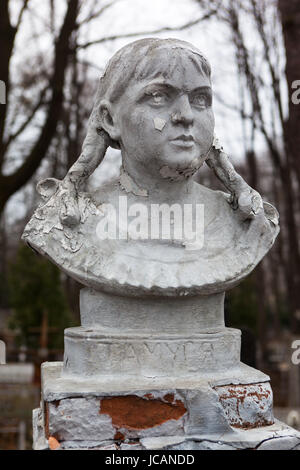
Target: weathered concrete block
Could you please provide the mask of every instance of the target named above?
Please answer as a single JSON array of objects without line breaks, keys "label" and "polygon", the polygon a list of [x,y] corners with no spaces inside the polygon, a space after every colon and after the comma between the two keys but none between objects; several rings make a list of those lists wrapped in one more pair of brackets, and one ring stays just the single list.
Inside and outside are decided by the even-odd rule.
[{"label": "weathered concrete block", "polygon": [[98,378],[112,376],[116,378],[129,377],[156,377],[160,376],[185,377],[194,377],[195,373],[210,371],[210,372],[230,369],[238,366],[240,361],[240,330],[224,328],[217,332],[192,334],[188,336],[159,333],[148,335],[136,333],[131,335],[122,333],[109,333],[98,328],[92,328],[77,327],[65,329],[65,343],[64,366],[63,374],[67,376],[90,377]]},{"label": "weathered concrete block", "polygon": [[[290,435],[281,437],[280,435],[277,437],[267,439],[260,444],[257,448],[257,450],[299,450],[300,442],[300,434],[299,432],[297,436],[295,432],[291,432]],[[291,431],[293,431],[292,428]]]},{"label": "weathered concrete block", "polygon": [[177,435],[184,434],[184,428],[187,417],[187,411],[182,401],[171,394],[159,393],[155,399],[151,394],[137,395],[128,395],[105,397],[77,398],[63,399],[59,401],[45,403],[45,430],[47,438],[53,435],[59,442],[68,440],[81,441],[88,441],[93,435],[93,440],[100,441],[110,440],[121,441],[149,436]]},{"label": "weathered concrete block", "polygon": [[34,450],[38,450],[47,449],[48,447],[48,438],[45,433],[44,418],[43,413],[41,408],[38,408],[33,410],[32,414],[33,432],[33,448]]},{"label": "weathered concrete block", "polygon": [[101,292],[88,288],[83,288],[80,292],[80,314],[82,326],[99,328],[103,331],[118,333],[122,332],[129,334],[135,333],[150,334],[161,332],[165,334],[189,334],[196,331],[207,331],[211,330],[215,332],[224,327],[224,292],[212,295],[198,296],[164,297],[153,297],[149,298],[141,296],[135,297],[129,297],[109,294],[105,292]]},{"label": "weathered concrete block", "polygon": [[[211,378],[203,376],[200,381],[177,381],[178,388],[167,388],[166,382],[157,382],[158,387],[152,390],[146,382],[142,389],[138,389],[136,379],[128,384],[128,390],[116,388],[116,383],[90,379],[80,381],[76,378],[67,378],[62,374],[62,363],[44,363],[42,369],[42,380],[43,412],[35,410],[34,430],[35,448],[44,448],[50,438],[55,440],[61,449],[75,448],[88,449],[183,449],[259,449],[265,446],[272,448],[297,448],[300,444],[300,434],[288,427],[274,420],[272,412],[272,394],[267,376],[245,366],[234,373],[228,373],[214,377],[215,384]],[[238,381],[237,377],[242,377],[245,383],[233,383]],[[258,378],[266,380],[259,383]],[[253,383],[247,383],[252,377]],[[115,383],[115,391],[111,390]]]},{"label": "weathered concrete block", "polygon": [[220,401],[224,409],[226,415],[231,425],[235,427],[248,428],[254,428],[273,424],[274,420],[272,408],[273,402],[273,393],[269,382],[265,382],[265,383],[241,385],[231,385],[216,387],[215,388],[219,396]]}]

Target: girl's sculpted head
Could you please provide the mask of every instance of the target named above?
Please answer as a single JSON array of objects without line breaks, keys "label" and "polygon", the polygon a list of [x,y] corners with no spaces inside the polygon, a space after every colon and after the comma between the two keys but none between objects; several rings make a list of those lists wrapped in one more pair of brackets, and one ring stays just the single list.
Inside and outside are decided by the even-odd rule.
[{"label": "girl's sculpted head", "polygon": [[[133,177],[141,174],[148,175],[150,182],[155,179],[180,180],[193,174],[201,165],[209,152],[213,141],[214,119],[211,106],[211,71],[209,63],[197,48],[187,42],[175,39],[147,38],[130,43],[121,49],[111,58],[99,83],[95,103],[88,124],[88,131],[79,157],[68,172],[62,183],[62,188],[67,198],[79,191],[89,176],[93,173],[104,157],[108,146],[121,149],[124,169]],[[66,213],[60,214],[61,221],[66,225],[76,225],[81,218],[72,197],[69,202],[63,205]],[[44,199],[48,200],[61,184],[52,178],[48,178],[39,183],[37,189]]]},{"label": "girl's sculpted head", "polygon": [[[98,104],[101,99],[106,99],[112,103],[117,102],[130,84],[131,81],[140,81],[146,78],[154,78],[158,75],[162,75],[166,79],[171,77],[180,60],[183,55],[188,56],[200,73],[207,75],[210,80],[211,69],[207,60],[197,48],[187,42],[175,39],[145,38],[126,45],[115,53],[108,63],[101,78],[97,95]],[[175,57],[170,55],[170,60],[166,62],[161,62],[161,51],[171,51],[179,50],[180,54]]]},{"label": "girl's sculpted head", "polygon": [[92,114],[89,123],[87,136],[84,142],[82,154],[87,155],[86,160],[90,160],[94,154],[103,150],[107,145],[121,149],[124,169],[133,176],[135,170],[144,172],[154,177],[173,179],[180,179],[191,175],[200,167],[207,155],[213,142],[214,118],[212,110],[211,71],[209,63],[199,50],[187,42],[175,39],[147,38],[128,44],[115,53],[108,63],[100,81]]}]

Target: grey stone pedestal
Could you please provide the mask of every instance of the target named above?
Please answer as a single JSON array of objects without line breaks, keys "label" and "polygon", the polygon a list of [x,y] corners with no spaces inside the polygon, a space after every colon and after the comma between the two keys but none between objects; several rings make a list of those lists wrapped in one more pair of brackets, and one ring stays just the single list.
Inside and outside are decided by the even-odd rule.
[{"label": "grey stone pedestal", "polygon": [[[171,379],[144,380],[138,388],[135,380],[128,380],[127,384],[112,380],[107,382],[88,379],[80,381],[62,376],[62,363],[43,363],[42,368],[42,401],[41,408],[34,410],[34,449],[47,449],[50,436],[63,449],[135,450],[168,449],[181,450],[214,449],[218,450],[252,449],[262,450],[269,449],[300,449],[300,433],[278,421],[273,419],[272,408],[272,394],[267,376],[242,364],[236,370],[232,370],[231,379],[224,374],[220,373],[212,379],[204,376],[200,379],[188,379],[176,382]],[[247,383],[251,377],[251,386]]]},{"label": "grey stone pedestal", "polygon": [[300,447],[300,433],[274,420],[272,392],[268,376],[240,362],[240,330],[225,328],[223,318],[223,294],[179,299],[145,299],[120,297],[84,289],[81,294],[81,313],[82,327],[65,329],[65,349],[64,362],[42,364],[42,407],[34,412],[34,449],[47,448],[50,442],[63,449],[79,448],[112,449],[212,449],[274,448],[279,447],[288,449]]}]

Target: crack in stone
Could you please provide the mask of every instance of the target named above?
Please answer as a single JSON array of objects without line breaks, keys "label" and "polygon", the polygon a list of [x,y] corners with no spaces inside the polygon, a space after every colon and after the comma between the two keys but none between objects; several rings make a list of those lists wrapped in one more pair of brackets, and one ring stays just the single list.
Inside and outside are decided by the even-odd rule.
[{"label": "crack in stone", "polygon": [[[263,440],[255,447],[255,451],[256,450],[265,442],[271,441],[272,440],[288,438],[294,438],[296,437],[298,439],[296,436],[291,435],[277,436],[275,435],[271,437]],[[299,445],[300,441],[300,439],[299,438],[299,443],[296,445]]]}]

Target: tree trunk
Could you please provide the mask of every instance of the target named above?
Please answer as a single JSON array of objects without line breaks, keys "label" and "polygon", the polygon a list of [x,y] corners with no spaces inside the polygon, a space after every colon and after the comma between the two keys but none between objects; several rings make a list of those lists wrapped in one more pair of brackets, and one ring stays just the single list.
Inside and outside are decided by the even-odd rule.
[{"label": "tree trunk", "polygon": [[[47,111],[45,123],[37,140],[31,151],[26,157],[23,164],[11,175],[0,175],[0,215],[6,203],[12,194],[19,190],[22,186],[28,182],[38,168],[42,160],[45,156],[56,131],[62,109],[64,96],[63,92],[65,80],[65,76],[70,52],[70,44],[72,33],[77,27],[76,21],[77,17],[79,0],[69,0],[68,5],[63,24],[55,44],[55,55],[53,73],[49,85],[52,92],[52,96]],[[13,41],[11,38],[12,33],[10,27],[8,13],[5,17],[6,21],[4,25],[6,28],[2,37],[0,34],[1,58],[2,63],[2,53],[5,59],[11,52]],[[8,7],[8,1],[0,2],[0,25],[1,27],[1,13],[7,13],[3,5]],[[9,83],[9,61],[7,58],[5,71]],[[0,120],[0,151],[3,144],[3,140],[1,134],[1,118]]]},{"label": "tree trunk", "polygon": [[285,125],[286,144],[296,173],[299,186],[300,184],[300,104],[293,103],[292,96],[295,91],[293,87],[293,83],[300,79],[300,55],[299,51],[300,37],[300,4],[299,0],[279,0],[278,5],[281,16],[283,34],[285,46],[286,58],[286,71],[285,69],[289,93],[289,117]]}]

